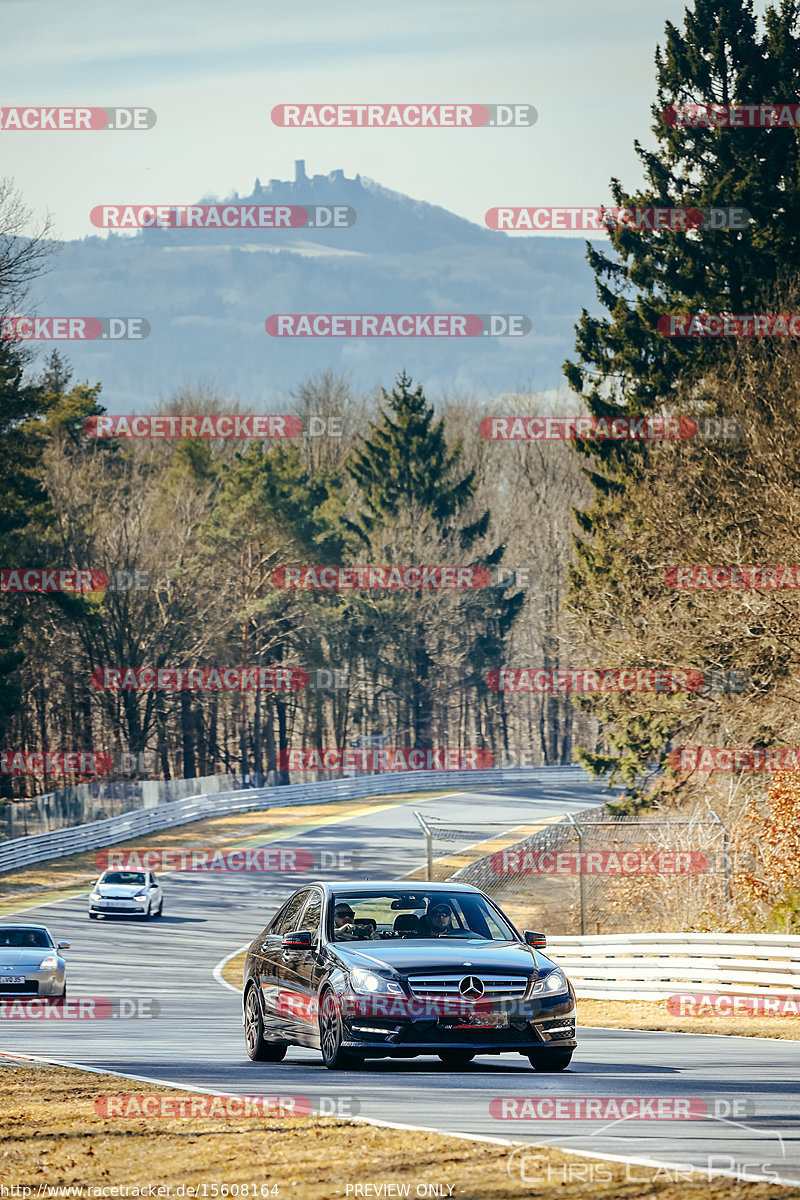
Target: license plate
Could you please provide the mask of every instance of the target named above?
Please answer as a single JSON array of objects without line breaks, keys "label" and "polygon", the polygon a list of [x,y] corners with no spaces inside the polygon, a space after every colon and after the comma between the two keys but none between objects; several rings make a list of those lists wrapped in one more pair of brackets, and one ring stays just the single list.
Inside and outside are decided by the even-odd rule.
[{"label": "license plate", "polygon": [[500,1013],[467,1013],[462,1015],[456,1023],[447,1022],[447,1027],[452,1029],[467,1028],[507,1028],[509,1024],[508,1013],[502,1012]]},{"label": "license plate", "polygon": [[23,976],[12,976],[7,975],[3,976],[0,976],[0,984],[18,984],[25,983],[27,977]]}]

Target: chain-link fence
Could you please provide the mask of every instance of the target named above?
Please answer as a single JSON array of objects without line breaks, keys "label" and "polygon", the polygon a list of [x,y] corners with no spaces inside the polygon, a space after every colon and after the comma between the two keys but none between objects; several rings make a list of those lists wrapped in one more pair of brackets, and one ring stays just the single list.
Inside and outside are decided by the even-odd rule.
[{"label": "chain-link fence", "polygon": [[517,925],[556,933],[573,934],[677,930],[712,924],[714,915],[723,912],[730,897],[730,865],[727,829],[715,815],[683,819],[626,817],[610,818],[601,806],[559,819],[512,826],[497,822],[461,824],[418,815],[426,841],[428,878],[473,884],[494,898]]}]

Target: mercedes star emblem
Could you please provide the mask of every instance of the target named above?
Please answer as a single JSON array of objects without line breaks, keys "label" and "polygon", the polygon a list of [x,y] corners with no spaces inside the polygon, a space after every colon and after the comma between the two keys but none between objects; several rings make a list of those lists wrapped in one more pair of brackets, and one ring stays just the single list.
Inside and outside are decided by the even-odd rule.
[{"label": "mercedes star emblem", "polygon": [[482,981],[477,977],[471,975],[463,977],[458,986],[460,994],[465,997],[481,997],[484,993],[484,986]]}]

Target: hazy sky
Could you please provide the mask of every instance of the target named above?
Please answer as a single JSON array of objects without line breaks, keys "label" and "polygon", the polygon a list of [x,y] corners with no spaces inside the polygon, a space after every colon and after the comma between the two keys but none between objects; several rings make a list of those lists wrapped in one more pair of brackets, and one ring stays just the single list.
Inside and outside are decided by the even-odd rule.
[{"label": "hazy sky", "polygon": [[[94,205],[118,203],[191,203],[205,194],[249,193],[254,178],[291,177],[296,158],[304,158],[309,175],[344,168],[483,224],[485,211],[496,205],[589,205],[609,202],[608,179],[614,174],[633,187],[640,179],[633,138],[652,144],[649,107],[654,98],[654,52],[667,20],[682,24],[684,0],[403,0],[390,4],[364,0],[278,4],[271,0],[140,0],[129,7],[98,0],[0,0],[3,48],[2,105],[137,105],[156,109],[159,123],[149,132],[0,132],[0,175],[12,176],[30,207],[52,213],[56,236],[78,237],[95,232],[87,216]],[[493,129],[282,129],[271,125],[270,110],[280,102],[530,102],[539,112],[533,128]]]}]

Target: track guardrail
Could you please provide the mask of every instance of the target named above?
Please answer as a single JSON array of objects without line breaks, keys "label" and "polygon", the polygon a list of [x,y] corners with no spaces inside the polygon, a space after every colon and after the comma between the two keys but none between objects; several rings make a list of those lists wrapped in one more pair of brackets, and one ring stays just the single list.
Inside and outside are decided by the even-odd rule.
[{"label": "track guardrail", "polygon": [[800,936],[779,934],[667,933],[637,933],[629,934],[578,936],[567,935],[548,937],[546,953],[563,968],[575,987],[578,999],[652,1000],[682,993],[784,995],[788,992],[800,992]]},{"label": "track guardrail", "polygon": [[256,810],[422,791],[447,791],[467,785],[471,788],[509,783],[533,783],[560,778],[588,778],[581,768],[552,766],[527,769],[493,769],[482,771],[417,771],[384,773],[373,775],[197,795],[93,822],[11,840],[0,843],[0,873],[90,849],[98,849],[148,833],[189,823],[207,817]]}]

